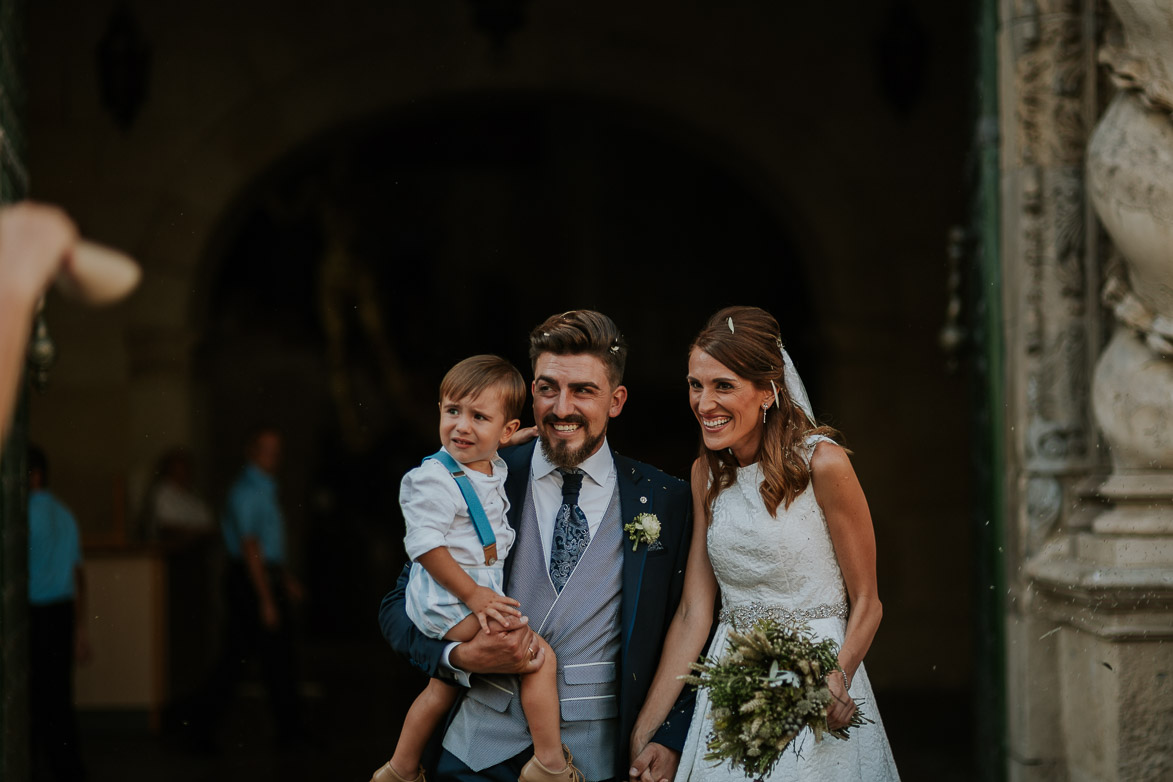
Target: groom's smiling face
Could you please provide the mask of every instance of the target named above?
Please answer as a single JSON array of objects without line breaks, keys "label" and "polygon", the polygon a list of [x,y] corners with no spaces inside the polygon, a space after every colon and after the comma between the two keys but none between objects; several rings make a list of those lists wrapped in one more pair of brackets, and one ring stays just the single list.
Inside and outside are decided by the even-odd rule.
[{"label": "groom's smiling face", "polygon": [[605,435],[609,419],[619,415],[626,399],[627,391],[623,385],[612,387],[605,365],[599,358],[588,354],[565,354],[541,353],[535,361],[532,388],[534,399],[534,415],[544,455],[556,466],[567,468],[575,467],[598,450]]}]

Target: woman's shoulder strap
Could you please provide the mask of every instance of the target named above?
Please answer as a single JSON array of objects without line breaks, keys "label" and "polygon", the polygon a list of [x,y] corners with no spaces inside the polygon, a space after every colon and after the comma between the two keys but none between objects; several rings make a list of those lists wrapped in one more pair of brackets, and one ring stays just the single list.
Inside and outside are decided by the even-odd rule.
[{"label": "woman's shoulder strap", "polygon": [[802,453],[808,466],[809,466],[819,443],[826,442],[837,445],[834,439],[824,434],[810,433],[804,437]]},{"label": "woman's shoulder strap", "polygon": [[824,441],[836,444],[834,439],[824,434],[812,433],[806,436],[804,440],[804,445],[813,452],[814,449],[819,443]]}]

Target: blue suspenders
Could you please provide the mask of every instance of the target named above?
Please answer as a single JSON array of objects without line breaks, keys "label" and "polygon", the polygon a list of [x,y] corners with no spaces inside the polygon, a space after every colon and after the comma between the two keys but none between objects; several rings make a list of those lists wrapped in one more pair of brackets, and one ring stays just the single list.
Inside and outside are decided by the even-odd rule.
[{"label": "blue suspenders", "polygon": [[483,547],[486,565],[492,565],[497,561],[496,540],[482,505],[471,482],[467,477],[461,465],[445,450],[441,450],[423,460],[435,459],[448,469],[456,483],[466,503],[479,540]]}]

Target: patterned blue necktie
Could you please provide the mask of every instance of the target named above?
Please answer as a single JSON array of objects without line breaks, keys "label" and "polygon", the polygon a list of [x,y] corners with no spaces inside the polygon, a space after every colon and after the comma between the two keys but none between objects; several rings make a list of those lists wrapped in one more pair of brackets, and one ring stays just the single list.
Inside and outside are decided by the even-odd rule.
[{"label": "patterned blue necktie", "polygon": [[561,592],[591,539],[587,520],[578,503],[583,476],[582,470],[557,470],[563,477],[562,493],[563,502],[557,513],[554,525],[549,569],[552,582],[557,592]]}]

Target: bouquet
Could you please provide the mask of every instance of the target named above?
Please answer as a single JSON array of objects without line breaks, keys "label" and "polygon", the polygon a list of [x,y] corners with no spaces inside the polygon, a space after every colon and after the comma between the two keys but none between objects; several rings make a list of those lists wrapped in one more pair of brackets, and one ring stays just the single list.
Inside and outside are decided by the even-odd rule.
[{"label": "bouquet", "polygon": [[833,640],[815,641],[808,627],[800,625],[788,627],[764,618],[746,633],[730,630],[725,653],[718,662],[708,659],[692,664],[695,674],[683,678],[686,682],[708,689],[711,704],[712,724],[705,760],[726,761],[744,771],[747,777],[766,777],[799,733],[809,726],[817,743],[826,735],[839,739],[848,739],[849,729],[869,722],[857,708],[848,726],[834,731],[827,727],[827,708],[833,697],[825,680],[828,673],[838,670],[837,651]]}]

